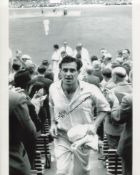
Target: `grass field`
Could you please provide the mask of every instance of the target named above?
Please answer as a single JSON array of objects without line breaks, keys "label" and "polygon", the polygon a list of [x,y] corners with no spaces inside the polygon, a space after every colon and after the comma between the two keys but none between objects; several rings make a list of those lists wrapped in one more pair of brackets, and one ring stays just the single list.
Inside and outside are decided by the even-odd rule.
[{"label": "grass field", "polygon": [[[100,56],[100,51],[99,53],[100,48],[106,48],[115,58],[116,54],[116,51],[123,48],[128,48],[132,51],[132,21],[131,6],[96,6],[91,8],[87,7],[83,8],[72,8],[68,9],[68,14],[71,12],[76,11],[80,12],[80,15],[66,16],[61,15],[56,17],[51,17],[43,15],[38,15],[39,13],[41,14],[40,9],[28,9],[14,10],[10,11],[10,16],[13,16],[13,14],[22,14],[22,18],[18,18],[12,17],[9,20],[9,27],[10,31],[9,38],[10,47],[13,52],[17,49],[21,49],[24,54],[28,54],[31,56],[35,63],[39,64],[41,59],[46,59],[50,60],[53,50],[53,44],[57,43],[61,45],[65,39],[68,41],[70,46],[74,49],[77,42],[82,42],[85,47],[89,50],[90,55],[95,55]],[[44,25],[43,20],[49,20],[49,28],[48,35],[45,35]],[[44,13],[48,13],[48,9],[44,9]],[[33,14],[32,18],[30,16]]]}]

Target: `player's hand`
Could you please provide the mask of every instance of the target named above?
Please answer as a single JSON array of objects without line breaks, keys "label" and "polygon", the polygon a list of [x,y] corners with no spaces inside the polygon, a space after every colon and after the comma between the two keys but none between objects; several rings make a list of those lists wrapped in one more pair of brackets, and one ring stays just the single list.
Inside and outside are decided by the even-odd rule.
[{"label": "player's hand", "polygon": [[95,124],[89,124],[88,127],[87,133],[90,135],[95,135],[97,132],[97,126],[96,128]]},{"label": "player's hand", "polygon": [[57,138],[58,137],[58,133],[57,124],[53,123],[51,126],[50,131],[50,135],[51,133],[52,137]]}]

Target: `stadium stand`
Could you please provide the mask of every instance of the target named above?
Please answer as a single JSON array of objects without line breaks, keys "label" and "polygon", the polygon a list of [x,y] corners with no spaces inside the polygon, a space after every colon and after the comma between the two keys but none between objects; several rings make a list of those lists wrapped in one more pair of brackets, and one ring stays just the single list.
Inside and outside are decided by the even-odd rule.
[{"label": "stadium stand", "polygon": [[132,0],[63,0],[58,3],[52,3],[51,1],[47,0],[30,0],[32,1],[26,0],[9,0],[9,7],[12,8],[24,8],[41,7],[53,7],[63,5],[76,5],[97,4],[114,5],[130,5],[132,4]]}]

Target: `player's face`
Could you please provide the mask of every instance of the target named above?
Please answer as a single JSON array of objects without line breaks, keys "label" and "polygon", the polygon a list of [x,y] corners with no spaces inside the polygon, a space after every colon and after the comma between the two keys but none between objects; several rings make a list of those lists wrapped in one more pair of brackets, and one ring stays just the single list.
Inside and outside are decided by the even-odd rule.
[{"label": "player's face", "polygon": [[77,79],[79,72],[77,69],[77,64],[74,62],[70,62],[72,63],[63,63],[62,65],[61,72],[62,80],[65,85],[71,85],[76,83],[77,81]]}]

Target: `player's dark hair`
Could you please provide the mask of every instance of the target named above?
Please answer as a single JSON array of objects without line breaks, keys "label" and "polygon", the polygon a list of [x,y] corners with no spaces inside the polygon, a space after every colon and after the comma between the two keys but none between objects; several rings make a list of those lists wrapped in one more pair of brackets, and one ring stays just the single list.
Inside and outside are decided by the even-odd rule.
[{"label": "player's dark hair", "polygon": [[73,57],[72,57],[68,55],[64,57],[60,63],[59,66],[60,70],[62,68],[62,64],[67,63],[75,62],[77,65],[77,70],[79,71],[81,69],[82,65],[82,61]]}]

